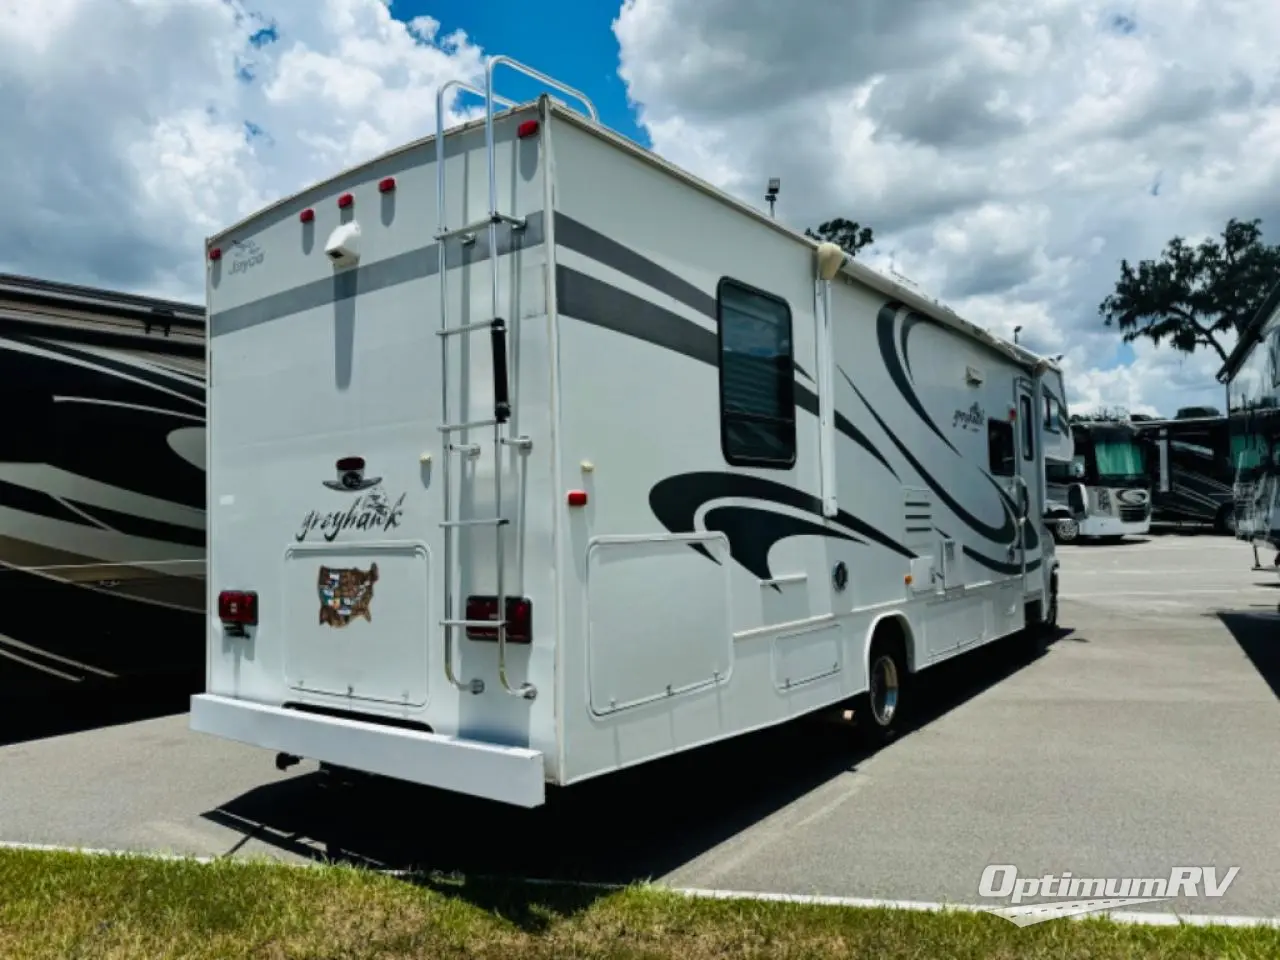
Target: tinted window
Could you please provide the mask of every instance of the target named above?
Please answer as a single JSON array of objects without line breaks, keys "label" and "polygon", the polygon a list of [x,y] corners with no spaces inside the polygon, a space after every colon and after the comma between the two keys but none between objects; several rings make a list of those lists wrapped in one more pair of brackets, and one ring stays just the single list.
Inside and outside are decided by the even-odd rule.
[{"label": "tinted window", "polygon": [[1050,432],[1059,433],[1060,405],[1055,398],[1047,394],[1044,395],[1045,413],[1044,429]]},{"label": "tinted window", "polygon": [[722,451],[728,463],[735,465],[789,468],[795,462],[796,448],[792,327],[789,308],[783,300],[725,278],[718,289]]},{"label": "tinted window", "polygon": [[1012,476],[1014,472],[1015,459],[1013,426],[1009,423],[992,417],[988,422],[989,466],[991,474],[995,476]]},{"label": "tinted window", "polygon": [[1046,478],[1048,482],[1059,484],[1064,484],[1072,482],[1073,478],[1069,464],[1046,461]]}]

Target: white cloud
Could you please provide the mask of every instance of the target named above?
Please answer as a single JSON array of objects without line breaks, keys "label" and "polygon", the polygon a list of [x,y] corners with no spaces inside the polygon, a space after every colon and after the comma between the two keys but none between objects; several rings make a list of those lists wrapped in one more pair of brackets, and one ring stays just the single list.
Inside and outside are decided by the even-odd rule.
[{"label": "white cloud", "polygon": [[964,315],[1007,336],[1020,324],[1022,343],[1049,354],[1063,354],[1074,409],[1103,404],[1171,415],[1180,405],[1224,405],[1216,354],[1185,355],[1136,342],[1134,363],[1116,370],[1121,338],[1103,325],[1096,309],[1118,275],[1118,260],[1156,257],[1169,237],[1216,235],[1229,217],[1263,217],[1265,229],[1280,221],[1280,76],[1270,39],[1280,33],[1280,6],[1266,0],[860,0],[794,6],[781,18],[772,0],[625,0],[614,27],[621,46],[621,73],[658,152],[752,203],[769,175],[783,178],[778,214],[801,227],[842,215],[874,227],[878,243],[863,258],[904,273]]},{"label": "white cloud", "polygon": [[[462,35],[439,36],[437,22],[425,17],[408,24],[393,20],[384,0],[264,0],[248,9],[241,0],[44,0],[0,5],[0,119],[6,146],[0,153],[0,181],[18,197],[5,208],[6,230],[0,236],[0,270],[203,301],[203,237],[283,195],[435,128],[435,87],[446,79],[482,80],[481,52]],[[273,27],[274,42],[254,43],[256,33]]]},{"label": "white cloud", "polygon": [[[864,258],[903,273],[970,318],[1049,354],[1063,354],[1075,406],[1108,403],[1170,412],[1189,403],[1219,403],[1215,358],[1137,344],[1132,365],[1114,371],[1120,338],[1102,325],[1096,308],[1116,276],[1118,260],[1155,256],[1171,235],[1215,235],[1230,215],[1280,222],[1280,76],[1270,40],[1280,32],[1280,7],[1268,0],[849,0],[791,5],[780,18],[775,0],[625,0],[616,23],[623,75],[659,153],[753,203],[770,175],[784,180],[778,214],[801,227],[843,215],[874,226],[879,242]],[[203,237],[282,195],[434,128],[434,88],[447,78],[482,79],[482,52],[463,34],[444,36],[431,18],[399,23],[380,0],[43,0],[39,3],[0,3],[0,180],[14,194],[0,239],[0,269],[201,300]],[[252,40],[266,26],[275,30],[271,43]]]}]

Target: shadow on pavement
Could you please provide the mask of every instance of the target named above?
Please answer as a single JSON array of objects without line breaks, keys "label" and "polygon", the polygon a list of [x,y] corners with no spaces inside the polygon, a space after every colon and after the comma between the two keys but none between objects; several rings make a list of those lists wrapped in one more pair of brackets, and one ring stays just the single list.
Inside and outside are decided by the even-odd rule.
[{"label": "shadow on pavement", "polygon": [[1276,696],[1280,698],[1280,617],[1272,606],[1260,605],[1261,609],[1257,612],[1232,611],[1213,614],[1224,624],[1251,663],[1270,687]]},{"label": "shadow on pavement", "polygon": [[[0,745],[75,732],[186,711],[191,694],[203,688],[205,620],[202,610],[165,603],[144,603],[108,589],[81,589],[57,579],[0,564]],[[169,599],[186,600],[204,595],[200,579],[159,578],[162,590],[180,590]]]},{"label": "shadow on pavement", "polygon": [[[524,810],[393,781],[363,778],[342,785],[336,773],[312,773],[256,788],[204,814],[207,819],[240,832],[249,837],[302,857],[353,862],[380,868],[465,874],[470,878],[504,875],[623,884],[662,877],[847,771],[867,757],[851,725],[834,716],[819,714],[549,793],[544,808]],[[929,724],[1027,665],[1017,636],[980,649],[921,675],[916,692],[922,705],[913,728]]]},{"label": "shadow on pavement", "polygon": [[183,713],[190,709],[190,695],[203,689],[204,678],[202,672],[198,675],[165,674],[105,680],[91,686],[81,687],[64,683],[55,689],[31,686],[0,689],[0,746],[32,740],[77,733],[105,727]]}]

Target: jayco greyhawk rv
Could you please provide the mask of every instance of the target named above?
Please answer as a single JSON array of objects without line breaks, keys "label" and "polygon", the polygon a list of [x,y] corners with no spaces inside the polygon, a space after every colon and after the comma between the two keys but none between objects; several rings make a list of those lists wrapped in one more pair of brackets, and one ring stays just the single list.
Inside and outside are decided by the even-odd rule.
[{"label": "jayco greyhawk rv", "polygon": [[[1070,460],[1070,435],[1042,418],[1044,386],[1063,395],[1059,369],[663,162],[551,98],[497,112],[491,86],[495,66],[522,71],[573,98],[581,95],[502,57],[489,62],[485,119],[437,133],[266,209],[208,241],[211,372],[209,692],[192,699],[192,728],[324,763],[526,806],[542,804],[546,791],[852,700],[860,723],[880,733],[900,722],[910,674],[1027,627],[1031,647],[1057,617],[1057,560],[1041,518],[1045,451]],[[256,265],[233,270],[249,250]]]},{"label": "jayco greyhawk rv", "polygon": [[1081,538],[1117,538],[1148,533],[1150,527],[1151,500],[1144,448],[1133,424],[1126,421],[1077,422],[1070,424],[1075,458],[1067,462],[1056,461],[1046,464],[1049,501],[1048,521],[1058,542],[1070,542]]}]

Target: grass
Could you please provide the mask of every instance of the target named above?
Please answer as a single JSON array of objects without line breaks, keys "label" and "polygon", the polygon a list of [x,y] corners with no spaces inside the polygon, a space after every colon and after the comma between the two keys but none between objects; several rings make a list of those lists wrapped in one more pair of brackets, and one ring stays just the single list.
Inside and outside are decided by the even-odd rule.
[{"label": "grass", "polygon": [[481,958],[566,960],[572,958],[713,960],[721,957],[822,958],[848,957],[1011,960],[1038,958],[1280,957],[1280,930],[1255,928],[1126,926],[1103,919],[1053,921],[1024,929],[984,913],[898,911],[700,899],[638,886],[610,893],[574,888],[424,877],[409,881],[340,865],[305,869],[261,862],[197,862],[0,849],[0,956],[8,960],[102,960],[192,958],[285,960],[289,958]]}]

